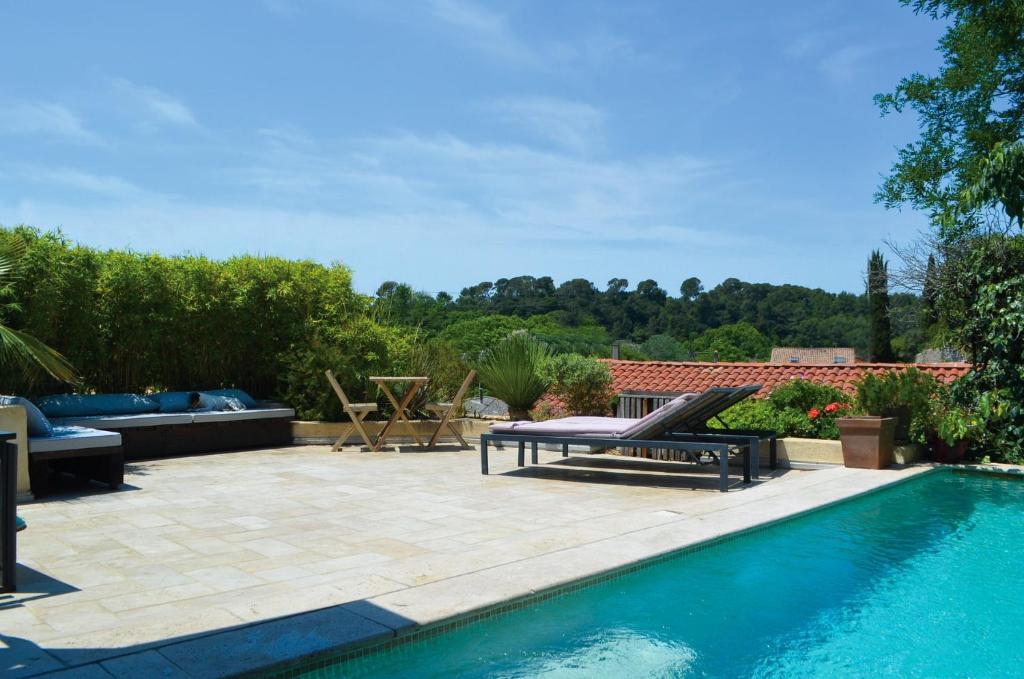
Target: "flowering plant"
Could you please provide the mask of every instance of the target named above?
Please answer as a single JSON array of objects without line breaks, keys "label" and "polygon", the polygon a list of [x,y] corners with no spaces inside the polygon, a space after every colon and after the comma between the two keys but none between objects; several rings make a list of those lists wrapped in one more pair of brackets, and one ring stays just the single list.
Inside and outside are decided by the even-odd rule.
[{"label": "flowering plant", "polygon": [[823,416],[827,417],[831,416],[834,417],[841,411],[849,408],[850,404],[843,402],[831,402],[822,409],[815,407],[810,408],[807,413],[807,415],[810,419],[815,420]]}]

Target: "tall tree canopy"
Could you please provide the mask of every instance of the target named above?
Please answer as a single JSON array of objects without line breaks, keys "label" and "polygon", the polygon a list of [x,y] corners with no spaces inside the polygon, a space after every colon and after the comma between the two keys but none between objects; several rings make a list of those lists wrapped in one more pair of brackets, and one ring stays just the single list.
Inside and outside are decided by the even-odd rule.
[{"label": "tall tree canopy", "polygon": [[938,47],[945,60],[937,75],[913,74],[901,80],[893,92],[875,97],[883,114],[911,109],[917,113],[921,137],[903,147],[877,194],[877,199],[890,207],[908,203],[950,229],[950,216],[959,209],[961,192],[979,180],[985,160],[998,142],[1014,143],[1021,139],[1024,125],[1024,0],[899,0],[919,14],[950,23]]},{"label": "tall tree canopy", "polygon": [[875,249],[870,256],[868,266],[868,282],[867,289],[870,306],[871,334],[870,357],[872,361],[881,362],[891,362],[895,360],[892,347],[892,333],[889,312],[888,273],[888,266],[881,252]]}]

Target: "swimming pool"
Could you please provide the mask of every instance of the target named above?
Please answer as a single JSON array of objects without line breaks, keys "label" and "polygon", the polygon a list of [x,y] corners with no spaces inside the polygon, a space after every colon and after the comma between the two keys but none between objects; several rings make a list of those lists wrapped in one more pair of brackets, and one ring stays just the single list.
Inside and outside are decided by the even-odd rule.
[{"label": "swimming pool", "polygon": [[1024,589],[1016,582],[1024,561],[1024,482],[991,475],[954,473],[944,469],[882,491],[667,560],[641,570],[498,617],[299,676],[312,677],[787,677],[852,676],[1018,676],[1024,661]]}]

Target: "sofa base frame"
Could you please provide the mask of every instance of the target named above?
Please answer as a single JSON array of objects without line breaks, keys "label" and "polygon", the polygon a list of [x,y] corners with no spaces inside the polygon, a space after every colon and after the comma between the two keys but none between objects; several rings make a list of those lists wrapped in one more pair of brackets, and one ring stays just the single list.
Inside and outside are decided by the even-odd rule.
[{"label": "sofa base frame", "polygon": [[207,453],[239,449],[290,445],[292,441],[291,417],[244,420],[233,420],[217,422],[199,422],[141,427],[126,427],[115,430],[121,434],[126,459],[131,461],[200,453]]},{"label": "sofa base frame", "polygon": [[31,492],[36,499],[53,493],[52,477],[62,474],[69,474],[84,482],[95,480],[107,484],[112,490],[117,490],[124,481],[124,452],[122,446],[111,446],[70,450],[29,452],[29,472]]}]

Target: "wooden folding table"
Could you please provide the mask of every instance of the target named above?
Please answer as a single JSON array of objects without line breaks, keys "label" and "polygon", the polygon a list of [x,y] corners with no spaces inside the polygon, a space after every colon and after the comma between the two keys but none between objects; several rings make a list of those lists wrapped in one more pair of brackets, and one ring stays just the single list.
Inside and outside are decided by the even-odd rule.
[{"label": "wooden folding table", "polygon": [[[384,444],[392,428],[399,419],[403,420],[409,428],[410,433],[416,442],[421,446],[425,445],[422,439],[416,433],[412,423],[407,416],[409,406],[418,391],[428,383],[429,379],[425,377],[395,376],[373,376],[368,379],[378,386],[396,410],[379,434],[372,450],[378,451]],[[400,402],[395,396],[390,386],[398,383],[409,383],[408,387]]]}]

